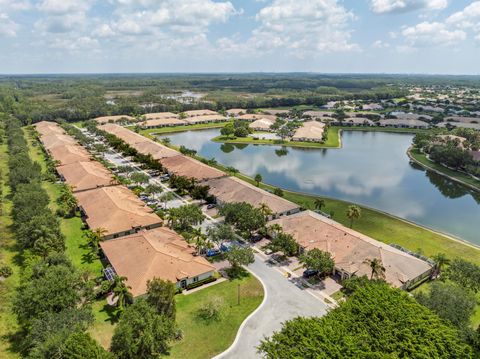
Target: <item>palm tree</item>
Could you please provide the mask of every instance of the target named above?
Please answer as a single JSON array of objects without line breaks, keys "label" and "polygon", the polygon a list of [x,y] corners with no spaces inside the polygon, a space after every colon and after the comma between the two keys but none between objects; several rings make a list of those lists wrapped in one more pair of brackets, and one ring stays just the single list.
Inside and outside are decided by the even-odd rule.
[{"label": "palm tree", "polygon": [[254,178],[255,183],[256,181],[257,188],[260,184],[260,181],[261,183],[263,179],[261,175],[262,174],[256,174]]},{"label": "palm tree", "polygon": [[270,208],[266,203],[261,203],[259,207],[260,212],[263,214],[266,219],[267,221],[268,219],[268,217],[273,214],[273,212]]},{"label": "palm tree", "polygon": [[277,223],[276,223],[267,228],[272,232],[272,236],[274,237],[283,231],[282,227]]},{"label": "palm tree", "polygon": [[172,192],[168,191],[170,192],[165,192],[161,197],[162,200],[164,204],[164,210],[168,209],[167,208],[167,202],[168,202],[176,197],[175,196]]},{"label": "palm tree", "polygon": [[315,209],[319,210],[320,212],[322,209],[325,205],[325,200],[323,199],[317,198],[316,200],[315,198],[314,205]]},{"label": "palm tree", "polygon": [[84,232],[84,236],[86,237],[88,245],[92,248],[92,250],[93,254],[98,255],[99,250],[100,246],[100,242],[102,241],[104,236],[107,232],[107,230],[102,228],[98,228],[94,230],[88,230]]},{"label": "palm tree", "polygon": [[438,276],[444,266],[449,264],[451,262],[450,261],[444,253],[439,253],[432,257],[435,263],[434,277]]},{"label": "palm tree", "polygon": [[349,219],[350,219],[350,228],[352,228],[354,219],[359,219],[361,216],[361,208],[355,205],[350,205],[352,206],[349,206],[346,214]]},{"label": "palm tree", "polygon": [[197,228],[192,231],[193,236],[192,239],[194,242],[197,250],[197,254],[200,255],[203,249],[207,247],[207,239],[205,235],[201,232],[201,229]]},{"label": "palm tree", "polygon": [[369,279],[373,279],[375,276],[375,279],[384,279],[385,277],[385,268],[380,258],[373,258],[373,259],[369,259],[365,260],[365,263],[369,265],[371,269],[371,278]]},{"label": "palm tree", "polygon": [[163,187],[159,185],[153,184],[149,184],[145,189],[145,190],[148,194],[153,196],[154,200],[156,197],[156,195],[163,192]]},{"label": "palm tree", "polygon": [[114,295],[117,299],[117,306],[121,312],[129,304],[133,303],[133,297],[129,290],[132,288],[124,283],[128,278],[121,276],[116,276],[113,283],[113,291]]}]

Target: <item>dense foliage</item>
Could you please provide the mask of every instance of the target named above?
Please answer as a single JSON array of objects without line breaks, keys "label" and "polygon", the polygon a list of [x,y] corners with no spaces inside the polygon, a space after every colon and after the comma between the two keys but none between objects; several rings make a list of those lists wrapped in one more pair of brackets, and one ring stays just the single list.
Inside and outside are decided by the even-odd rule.
[{"label": "dense foliage", "polygon": [[380,282],[370,282],[355,291],[345,302],[322,318],[299,318],[286,322],[281,331],[274,334],[271,338],[264,340],[259,348],[267,358],[398,358],[473,358],[472,349],[459,338],[457,330],[443,322],[439,317],[400,290],[390,288],[387,284]]}]

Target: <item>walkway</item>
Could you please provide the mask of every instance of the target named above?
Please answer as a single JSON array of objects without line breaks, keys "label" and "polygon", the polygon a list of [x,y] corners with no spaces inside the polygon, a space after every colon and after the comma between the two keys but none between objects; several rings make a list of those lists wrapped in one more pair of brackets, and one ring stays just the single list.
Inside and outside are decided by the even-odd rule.
[{"label": "walkway", "polygon": [[322,301],[313,295],[309,290],[301,289],[291,282],[286,279],[275,267],[268,264],[260,256],[256,254],[254,263],[247,268],[260,279],[265,289],[265,299],[255,313],[243,323],[232,346],[226,351],[214,358],[240,358],[245,359],[258,358],[261,356],[256,352],[256,348],[264,337],[272,335],[274,331],[280,330],[283,322],[298,316],[321,316],[325,314],[328,306]]}]

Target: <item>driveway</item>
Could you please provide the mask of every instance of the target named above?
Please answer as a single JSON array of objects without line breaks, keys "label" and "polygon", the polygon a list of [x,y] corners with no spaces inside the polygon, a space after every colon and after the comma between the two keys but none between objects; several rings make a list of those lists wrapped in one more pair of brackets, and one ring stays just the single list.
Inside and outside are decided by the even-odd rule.
[{"label": "driveway", "polygon": [[266,261],[256,253],[255,258],[255,262],[248,267],[263,283],[265,291],[265,299],[259,308],[242,326],[233,345],[226,351],[214,358],[222,359],[231,358],[240,358],[244,359],[257,358],[261,356],[256,352],[256,348],[265,336],[271,336],[273,332],[281,329],[283,322],[298,316],[321,316],[326,314],[327,306],[324,302],[311,294],[309,290],[301,289],[296,286],[274,267],[266,263]]}]

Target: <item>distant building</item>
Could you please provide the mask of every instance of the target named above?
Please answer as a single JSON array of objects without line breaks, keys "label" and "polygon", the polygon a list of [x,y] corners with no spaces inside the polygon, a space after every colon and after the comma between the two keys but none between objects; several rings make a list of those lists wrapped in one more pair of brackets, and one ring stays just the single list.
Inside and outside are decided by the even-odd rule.
[{"label": "distant building", "polygon": [[323,136],[325,125],[324,123],[316,121],[309,121],[303,123],[301,127],[297,129],[291,139],[292,141],[311,142],[323,142]]}]

